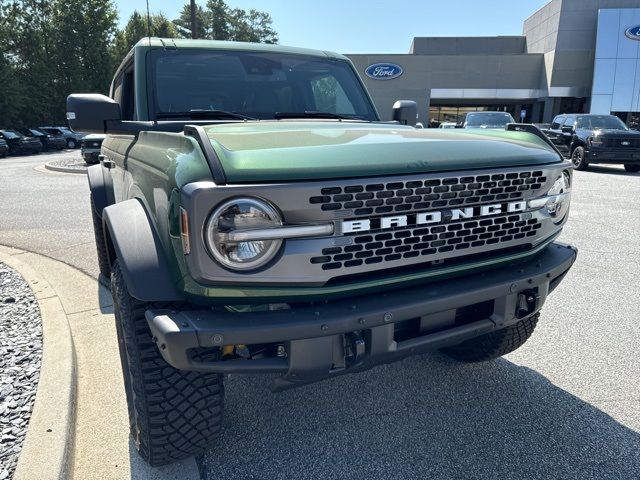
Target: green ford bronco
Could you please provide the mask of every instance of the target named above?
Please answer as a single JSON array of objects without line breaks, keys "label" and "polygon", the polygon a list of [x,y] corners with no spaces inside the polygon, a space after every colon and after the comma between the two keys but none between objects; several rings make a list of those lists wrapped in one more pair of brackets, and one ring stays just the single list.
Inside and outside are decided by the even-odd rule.
[{"label": "green ford bronco", "polygon": [[569,213],[572,167],[534,126],[510,123],[503,131],[418,129],[415,102],[399,101],[394,106],[394,121],[382,122],[351,61],[339,54],[271,45],[148,38],[139,42],[119,66],[108,96],[93,94],[70,95],[67,102],[69,124],[77,130],[108,134],[101,147],[100,164],[88,168],[96,243],[101,275],[110,278],[132,434],[140,455],[153,466],[202,452],[220,433],[223,404],[223,375],[229,373],[267,373],[273,375],[273,389],[277,391],[360,370],[438,348],[464,363],[493,359],[519,348],[533,332],[542,305],[576,260],[576,249],[556,242]]}]

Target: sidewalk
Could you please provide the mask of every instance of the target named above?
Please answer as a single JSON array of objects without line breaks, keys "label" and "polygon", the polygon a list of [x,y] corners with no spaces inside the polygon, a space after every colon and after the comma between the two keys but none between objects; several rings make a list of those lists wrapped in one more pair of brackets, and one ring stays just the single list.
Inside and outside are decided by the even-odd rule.
[{"label": "sidewalk", "polygon": [[[191,459],[162,468],[151,468],[138,457],[130,441],[126,404],[110,292],[89,276],[65,264],[37,254],[0,246],[0,260],[21,273],[34,291],[42,312],[44,341],[41,383],[43,390],[39,386],[31,422],[16,474],[15,480],[28,479],[69,478],[87,480],[131,479],[183,480],[200,478],[195,460]],[[38,428],[38,422],[44,424],[55,423],[69,435],[57,435],[55,440],[31,428]],[[58,459],[49,458],[49,452],[54,452]]]}]

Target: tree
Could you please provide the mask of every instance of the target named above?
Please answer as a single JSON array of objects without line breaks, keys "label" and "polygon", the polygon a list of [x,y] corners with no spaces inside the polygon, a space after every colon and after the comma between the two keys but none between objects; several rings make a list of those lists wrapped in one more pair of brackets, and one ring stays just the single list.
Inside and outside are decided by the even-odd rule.
[{"label": "tree", "polygon": [[9,95],[1,100],[2,121],[14,126],[32,126],[44,123],[61,123],[65,121],[65,100],[67,95],[73,92],[93,91],[106,92],[111,74],[111,60],[108,54],[108,46],[112,42],[115,31],[116,11],[111,0],[5,0],[0,3],[0,44],[2,55],[0,62],[0,82]]},{"label": "tree", "polygon": [[58,113],[65,110],[65,101],[67,94],[75,92],[92,92],[107,93],[114,67],[110,54],[110,46],[113,41],[116,31],[117,12],[112,2],[101,0],[56,0],[51,21],[55,46],[53,61],[49,66],[56,76],[57,98]]},{"label": "tree", "polygon": [[[179,27],[179,35],[182,37],[191,38],[191,18],[190,3],[186,3],[183,7],[179,17],[172,22]],[[198,38],[208,38],[205,27],[208,17],[204,9],[200,5],[196,5],[196,14],[195,12],[197,30],[196,31]]]},{"label": "tree", "polygon": [[[268,13],[252,9],[248,11],[241,9],[232,9],[222,0],[208,0],[205,8],[197,5],[196,12],[197,38],[264,43],[278,43],[278,34],[272,27],[273,20]],[[179,18],[173,22],[180,27],[180,34],[190,38],[190,4],[186,3],[183,7]]]},{"label": "tree", "polygon": [[0,96],[0,127],[9,127],[15,125],[20,125],[20,114],[26,102],[26,97],[22,83],[19,79],[16,71],[17,69],[15,56],[12,52],[9,33],[11,23],[11,16],[8,6],[3,1],[0,4],[0,84],[2,87],[2,93]]},{"label": "tree", "polygon": [[278,42],[278,36],[271,26],[272,22],[271,16],[267,13],[252,9],[247,12],[242,9],[233,9],[229,17],[231,26],[231,39],[235,41],[263,43],[274,44]]},{"label": "tree", "polygon": [[147,37],[150,32],[152,36],[164,38],[176,38],[180,36],[175,25],[170,21],[161,13],[150,15],[150,29],[147,25],[147,17],[137,11],[134,11],[123,30],[118,31],[111,49],[111,55],[114,65],[117,67],[126,55],[137,42],[143,37]]}]

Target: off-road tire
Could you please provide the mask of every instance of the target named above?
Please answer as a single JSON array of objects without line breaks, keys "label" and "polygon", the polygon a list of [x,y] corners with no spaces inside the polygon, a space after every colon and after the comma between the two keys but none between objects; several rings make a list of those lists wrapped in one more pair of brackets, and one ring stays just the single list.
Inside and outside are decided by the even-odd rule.
[{"label": "off-road tire", "polygon": [[588,164],[586,158],[586,153],[584,147],[578,146],[573,151],[571,155],[571,160],[576,170],[580,170],[582,171],[588,169]]},{"label": "off-road tire", "polygon": [[624,167],[627,172],[631,173],[635,173],[640,172],[640,164],[625,164]]},{"label": "off-road tire", "polygon": [[462,343],[442,350],[445,354],[457,360],[463,362],[480,362],[492,360],[514,351],[526,342],[532,334],[537,324],[540,314],[538,313],[530,317],[526,318],[511,326],[466,341]]},{"label": "off-road tire", "polygon": [[106,279],[110,279],[111,271],[111,266],[109,261],[106,242],[104,234],[102,219],[98,213],[95,206],[94,200],[92,195],[90,195],[91,210],[97,254],[100,274]]},{"label": "off-road tire", "polygon": [[[111,287],[113,298],[119,347],[129,415],[130,431],[139,455],[152,466],[159,466],[202,453],[218,436],[221,428],[224,392],[222,375],[177,370],[165,362],[152,338],[145,316],[145,311],[153,305],[136,300],[129,294],[117,259],[112,266]],[[164,304],[153,304],[157,308],[171,308],[176,306]]]}]

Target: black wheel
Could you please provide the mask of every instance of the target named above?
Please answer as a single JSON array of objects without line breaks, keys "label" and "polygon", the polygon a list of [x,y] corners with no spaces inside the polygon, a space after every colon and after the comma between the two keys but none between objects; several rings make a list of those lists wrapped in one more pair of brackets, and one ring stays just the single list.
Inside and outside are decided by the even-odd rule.
[{"label": "black wheel", "polygon": [[106,242],[104,234],[102,219],[95,206],[94,200],[92,195],[90,195],[91,210],[97,254],[100,274],[107,280],[110,278],[111,272],[111,267],[109,261]]},{"label": "black wheel", "polygon": [[[152,338],[145,317],[145,311],[152,305],[135,300],[129,294],[117,259],[112,268],[111,283],[117,332],[130,422],[130,431],[139,455],[152,466],[167,464],[191,456],[201,454],[218,436],[221,428],[224,392],[222,375],[177,370],[165,362]],[[175,308],[176,305],[155,305],[160,308]]]},{"label": "black wheel", "polygon": [[574,149],[571,155],[571,160],[576,170],[585,170],[588,168],[588,164],[586,160],[586,156],[584,148],[579,146]]},{"label": "black wheel", "polygon": [[627,172],[634,173],[640,172],[640,164],[625,164],[624,167]]},{"label": "black wheel", "polygon": [[443,352],[449,356],[459,361],[466,362],[479,362],[491,360],[500,357],[517,349],[527,341],[533,332],[537,324],[539,317],[539,313],[524,319],[515,324],[503,329],[474,338],[457,345],[443,349]]},{"label": "black wheel", "polygon": [[67,139],[67,148],[71,149],[75,149],[77,145],[77,144],[75,139],[69,138],[71,139]]}]

